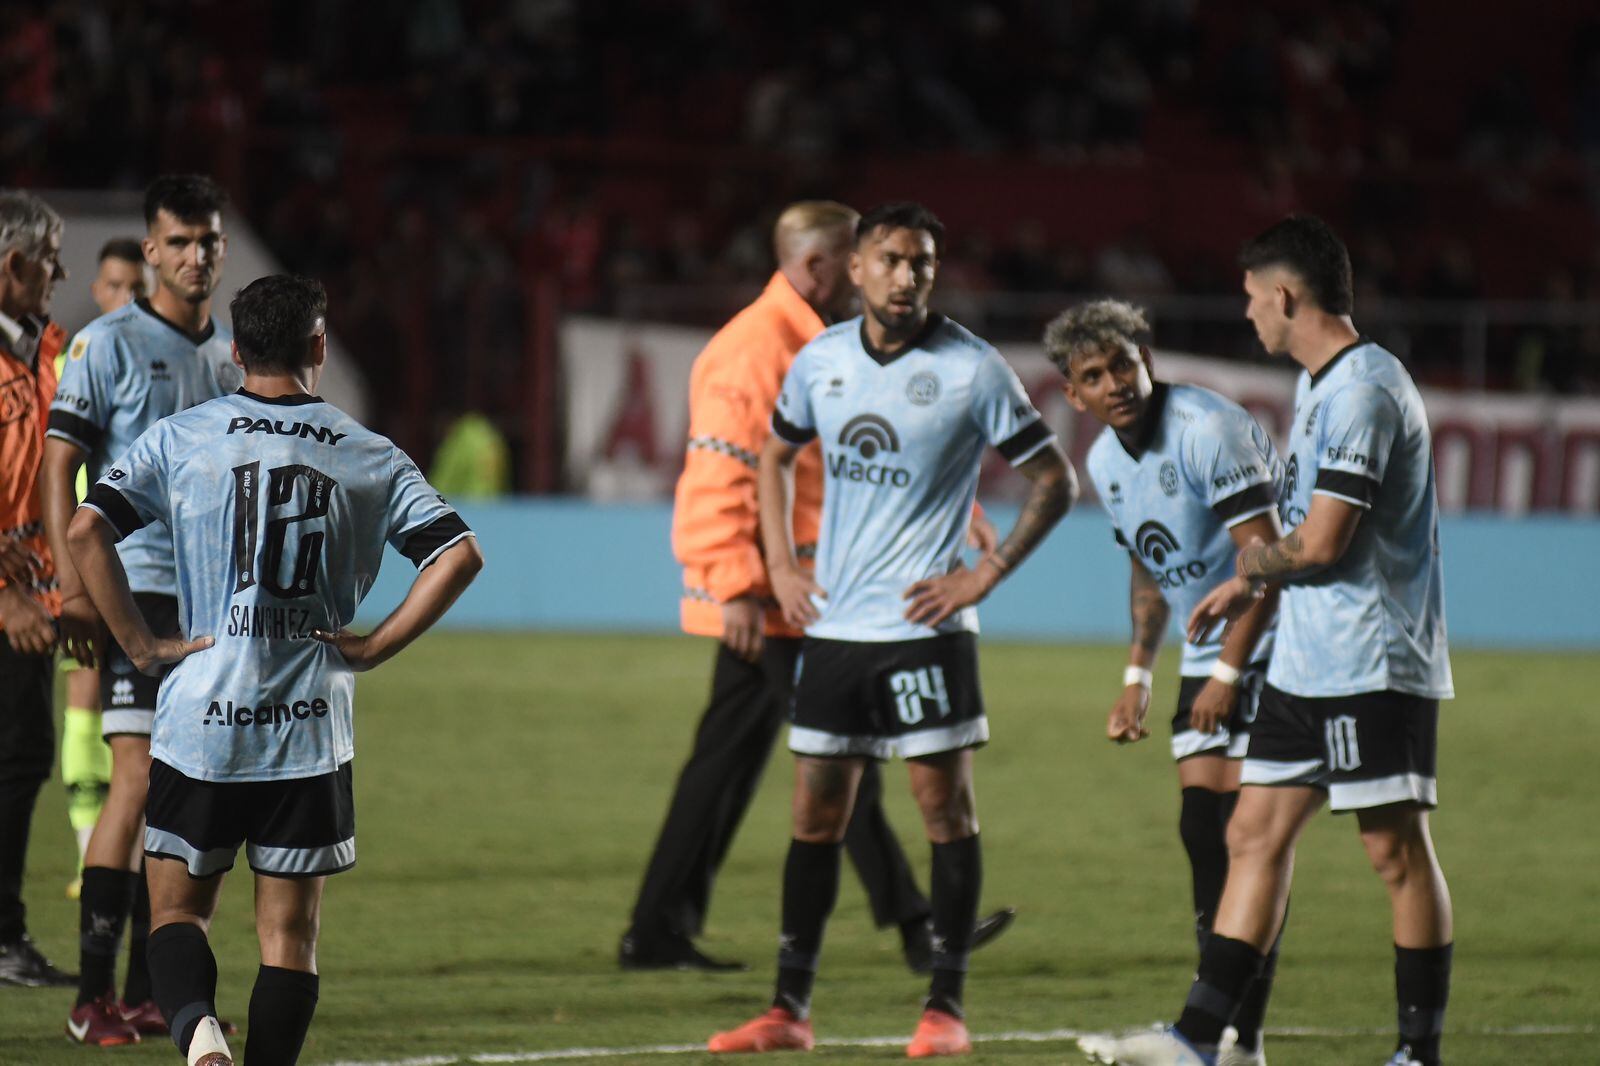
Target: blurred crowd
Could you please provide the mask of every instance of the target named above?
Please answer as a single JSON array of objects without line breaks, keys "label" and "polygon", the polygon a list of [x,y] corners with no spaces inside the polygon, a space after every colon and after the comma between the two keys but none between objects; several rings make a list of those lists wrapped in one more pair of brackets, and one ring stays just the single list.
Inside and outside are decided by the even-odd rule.
[{"label": "blurred crowd", "polygon": [[[565,310],[630,311],[650,286],[749,286],[770,268],[766,231],[778,206],[796,195],[873,195],[878,160],[989,160],[994,222],[955,227],[944,283],[951,292],[1044,294],[1110,291],[1137,298],[1236,292],[1231,251],[1239,233],[1199,248],[1146,221],[1086,239],[1057,211],[1031,211],[1008,176],[1099,171],[1182,183],[1185,174],[1241,173],[1262,217],[1305,205],[1331,216],[1350,238],[1363,308],[1404,299],[1460,301],[1494,298],[1600,303],[1600,260],[1591,251],[1600,201],[1600,24],[1579,2],[1539,5],[1544,52],[1531,57],[1481,35],[1444,0],[1347,0],[1213,5],[1191,0],[903,0],[756,4],[711,0],[15,0],[0,6],[0,52],[9,74],[0,98],[0,181],[46,187],[138,187],[158,170],[203,169],[218,175],[287,266],[325,279],[347,343],[377,372],[417,340],[468,368],[426,382],[430,405],[490,410],[514,400],[537,333],[533,287],[548,284]],[[1494,337],[1515,359],[1496,361],[1487,380],[1494,386],[1600,391],[1600,330],[1580,323],[1528,326]],[[1411,335],[1422,376],[1458,380],[1460,340],[1443,327]],[[999,333],[1033,330],[1036,313],[993,314]],[[419,389],[369,374],[378,389]],[[1526,261],[1508,262],[1525,236]],[[726,310],[708,301],[706,322]]]}]

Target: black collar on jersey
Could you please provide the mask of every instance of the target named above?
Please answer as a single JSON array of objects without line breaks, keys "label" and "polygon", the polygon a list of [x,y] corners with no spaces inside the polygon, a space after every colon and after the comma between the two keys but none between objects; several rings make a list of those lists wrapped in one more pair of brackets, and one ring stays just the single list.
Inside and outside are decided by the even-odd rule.
[{"label": "black collar on jersey", "polygon": [[1370,343],[1370,338],[1364,335],[1358,335],[1357,339],[1339,350],[1314,374],[1310,378],[1310,385],[1315,386],[1320,379],[1324,378],[1333,367],[1347,354],[1354,349]]},{"label": "black collar on jersey", "polygon": [[148,298],[140,297],[135,302],[138,308],[181,335],[193,345],[198,346],[211,339],[215,333],[215,317],[210,316],[204,329],[197,333],[193,333],[162,315],[154,309]]},{"label": "black collar on jersey", "polygon": [[870,340],[866,326],[866,315],[862,315],[862,322],[860,328],[860,340],[865,353],[881,366],[887,366],[902,356],[919,347],[945,320],[944,315],[937,313],[930,313],[922,328],[897,352],[891,355],[883,352],[874,346]]},{"label": "black collar on jersey", "polygon": [[313,394],[295,394],[272,397],[264,397],[240,387],[235,394],[266,404],[282,406],[298,406],[316,403],[324,402],[321,397]]},{"label": "black collar on jersey", "polygon": [[1167,384],[1156,380],[1152,386],[1152,390],[1146,408],[1146,416],[1131,449],[1120,434],[1115,434],[1118,441],[1130,457],[1137,462],[1148,449],[1160,428],[1169,391]]}]

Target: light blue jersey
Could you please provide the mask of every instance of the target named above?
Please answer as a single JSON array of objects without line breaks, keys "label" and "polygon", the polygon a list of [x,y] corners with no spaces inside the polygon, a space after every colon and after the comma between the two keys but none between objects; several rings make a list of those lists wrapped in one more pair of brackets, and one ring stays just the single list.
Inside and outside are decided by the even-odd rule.
[{"label": "light blue jersey", "polygon": [[312,396],[263,399],[240,391],[162,420],[141,436],[84,500],[126,537],[150,522],[163,521],[173,530],[180,623],[185,636],[213,635],[216,645],[181,661],[160,685],[151,754],[191,778],[213,781],[249,781],[305,778],[331,772],[353,757],[352,672],[335,649],[310,637],[312,629],[334,631],[349,624],[378,572],[385,542],[422,567],[471,532],[404,453],[336,408]]},{"label": "light blue jersey", "polygon": [[[48,435],[71,443],[87,452],[86,467],[91,482],[99,479],[145,430],[162,418],[234,390],[242,383],[242,372],[231,362],[231,335],[212,320],[204,334],[193,336],[160,315],[143,298],[95,320],[79,331],[68,348],[64,372],[49,416]],[[174,595],[175,583],[171,539],[165,528],[155,524],[123,540],[117,548],[133,591]]]},{"label": "light blue jersey", "polygon": [[820,436],[824,462],[825,487],[815,577],[827,596],[817,604],[821,617],[806,630],[812,637],[863,642],[904,641],[978,629],[975,608],[960,610],[936,629],[905,620],[905,590],[916,581],[949,573],[957,564],[970,521],[983,449],[992,444],[1014,465],[1027,460],[1054,441],[1012,369],[994,348],[945,317],[934,315],[916,340],[892,358],[870,349],[861,317],[825,330],[801,350],[786,376],[773,418],[774,433],[797,446]]},{"label": "light blue jersey", "polygon": [[[1150,416],[1134,451],[1130,452],[1110,427],[1104,429],[1088,452],[1087,469],[1113,525],[1114,535],[1159,586],[1181,627],[1204,595],[1233,575],[1236,550],[1229,531],[1232,526],[1275,509],[1282,465],[1268,435],[1242,407],[1206,388],[1158,383],[1150,399]],[[1208,676],[1223,646],[1220,629],[1215,638],[1203,644],[1184,643],[1180,673],[1185,676]],[[1272,652],[1273,628],[1269,626],[1246,663],[1263,662]]]},{"label": "light blue jersey", "polygon": [[1390,690],[1428,698],[1451,698],[1453,687],[1447,647],[1436,490],[1430,432],[1419,392],[1397,357],[1365,338],[1339,352],[1315,377],[1302,373],[1298,384],[1281,505],[1286,527],[1303,523],[1315,494],[1329,495],[1366,510],[1345,555],[1333,567],[1285,587],[1280,602],[1279,636],[1267,678],[1282,691],[1305,697],[1341,696]]}]

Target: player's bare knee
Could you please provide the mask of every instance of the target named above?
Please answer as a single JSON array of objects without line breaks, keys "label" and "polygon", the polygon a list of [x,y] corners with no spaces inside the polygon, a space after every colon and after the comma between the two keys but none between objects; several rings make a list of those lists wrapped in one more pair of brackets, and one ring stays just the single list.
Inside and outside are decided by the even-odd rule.
[{"label": "player's bare knee", "polygon": [[919,783],[915,797],[922,815],[928,839],[936,843],[948,843],[975,835],[978,831],[975,797],[969,783],[924,781]]},{"label": "player's bare knee", "polygon": [[1271,819],[1261,818],[1240,818],[1237,811],[1229,821],[1226,830],[1226,840],[1230,867],[1274,867],[1284,864],[1292,850],[1292,838],[1279,831]]}]

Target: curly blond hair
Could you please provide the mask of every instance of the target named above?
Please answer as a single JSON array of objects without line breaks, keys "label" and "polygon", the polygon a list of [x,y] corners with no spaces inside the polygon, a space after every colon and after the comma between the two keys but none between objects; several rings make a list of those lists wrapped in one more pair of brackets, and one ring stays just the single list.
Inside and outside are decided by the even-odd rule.
[{"label": "curly blond hair", "polygon": [[1070,375],[1070,361],[1075,355],[1103,351],[1108,348],[1139,344],[1139,337],[1149,333],[1150,328],[1144,309],[1126,301],[1106,298],[1088,302],[1072,308],[1053,319],[1046,327],[1043,340],[1046,354],[1064,375]]}]

